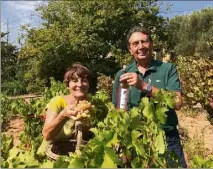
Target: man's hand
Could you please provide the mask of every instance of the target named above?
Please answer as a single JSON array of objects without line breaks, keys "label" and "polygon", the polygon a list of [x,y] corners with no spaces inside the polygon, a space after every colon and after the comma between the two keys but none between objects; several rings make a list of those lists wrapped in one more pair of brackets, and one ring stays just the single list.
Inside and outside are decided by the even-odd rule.
[{"label": "man's hand", "polygon": [[[131,73],[126,73],[120,76],[120,80],[121,82],[125,82],[130,86],[134,86],[140,90],[143,91],[147,90],[146,89],[147,83],[146,83],[139,77],[137,73],[129,72]],[[176,92],[177,96],[175,108],[176,110],[180,110],[182,105],[182,96],[180,92]],[[152,87],[152,91],[148,94],[148,96],[153,97],[153,94],[159,90],[159,89],[154,86],[150,86]]]},{"label": "man's hand", "polygon": [[213,97],[210,93],[208,97],[209,97],[209,104],[213,110]]},{"label": "man's hand", "polygon": [[176,110],[180,110],[182,105],[182,96],[181,92],[176,92],[177,96],[176,97],[176,101],[175,99],[176,103],[176,104],[174,108]]},{"label": "man's hand", "polygon": [[143,80],[139,77],[137,73],[129,72],[131,73],[126,73],[121,75],[120,78],[120,82],[125,82],[130,86],[134,86],[140,90],[142,89],[144,84]]}]

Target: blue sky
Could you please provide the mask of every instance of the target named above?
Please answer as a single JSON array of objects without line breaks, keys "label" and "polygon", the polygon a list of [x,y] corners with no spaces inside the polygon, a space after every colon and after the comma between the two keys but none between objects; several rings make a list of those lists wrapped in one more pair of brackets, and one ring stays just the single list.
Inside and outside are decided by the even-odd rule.
[{"label": "blue sky", "polygon": [[[158,2],[164,3],[161,6],[161,10],[159,11],[162,11],[161,15],[165,17],[169,17],[170,18],[175,16],[176,15],[190,14],[191,13],[194,11],[197,11],[208,6],[212,8],[213,8],[213,1],[204,1],[200,0],[194,1],[190,0],[186,1],[182,0],[171,1],[165,0],[161,0]],[[169,8],[171,9],[167,12],[165,11],[165,7],[168,5],[173,5]],[[167,13],[164,13],[165,12]]]},{"label": "blue sky", "polygon": [[[9,42],[13,43],[13,44],[17,45],[17,40],[16,40],[20,31],[20,29],[19,31],[20,25],[26,24],[30,24],[32,28],[33,27],[39,27],[41,22],[43,22],[41,20],[36,14],[34,10],[36,6],[46,3],[48,3],[44,1],[1,1],[1,31],[5,32],[7,29],[10,31],[9,38]],[[179,0],[173,1],[167,1],[163,0],[165,1],[159,1],[159,3],[162,3],[161,11],[160,15],[171,18],[177,15],[190,14],[191,12],[199,10],[208,6],[212,7],[213,9],[213,1],[177,1]],[[168,4],[171,5],[170,11],[165,12],[165,8]],[[8,24],[8,29],[7,27]]]}]

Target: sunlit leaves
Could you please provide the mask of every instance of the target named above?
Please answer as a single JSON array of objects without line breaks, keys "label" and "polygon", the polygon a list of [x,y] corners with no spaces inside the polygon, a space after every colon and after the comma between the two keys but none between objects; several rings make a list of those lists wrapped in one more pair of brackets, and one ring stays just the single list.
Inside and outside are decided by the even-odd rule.
[{"label": "sunlit leaves", "polygon": [[157,106],[155,116],[156,114],[156,118],[161,122],[159,123],[165,124],[167,115],[164,113],[169,110],[165,107],[161,107]]},{"label": "sunlit leaves", "polygon": [[53,168],[53,162],[49,160],[46,161],[39,166],[39,168]]},{"label": "sunlit leaves", "polygon": [[76,158],[72,158],[69,163],[68,168],[84,168],[84,164],[82,160],[83,159],[81,159],[77,157]]},{"label": "sunlit leaves", "polygon": [[148,98],[144,98],[143,97],[142,102],[145,106],[143,110],[143,115],[149,119],[150,119],[154,116],[153,112],[154,108],[152,104],[149,103]]},{"label": "sunlit leaves", "polygon": [[[199,11],[195,11],[190,14],[186,15],[177,16],[173,18],[170,19],[169,24],[169,39],[170,47],[175,50],[175,51],[178,55],[189,56],[197,55],[201,57],[202,58],[207,57],[205,58],[212,57],[212,45],[213,26],[212,22],[213,14],[213,10],[210,6]],[[193,61],[195,62],[191,62],[191,66],[189,68],[193,67],[194,64],[197,64],[197,60]]]},{"label": "sunlit leaves", "polygon": [[110,156],[106,153],[105,152],[104,159],[104,160],[101,166],[101,168],[117,168],[117,166]]},{"label": "sunlit leaves", "polygon": [[50,1],[45,5],[40,6],[36,10],[37,15],[41,17],[44,21],[41,28],[30,28],[26,25],[21,28],[24,33],[21,35],[25,42],[22,46],[19,56],[26,59],[27,64],[24,70],[24,74],[29,72],[31,75],[28,80],[31,85],[35,83],[37,78],[45,84],[49,81],[49,77],[53,76],[58,80],[62,80],[63,75],[66,70],[72,63],[77,61],[83,63],[96,75],[97,72],[109,75],[113,75],[125,61],[127,64],[132,58],[127,53],[125,36],[127,32],[132,26],[141,24],[148,28],[152,33],[156,44],[161,43],[167,39],[166,33],[165,19],[158,15],[159,9],[159,5],[153,0],[137,2],[133,0],[125,1],[99,1],[95,0],[93,1],[87,0],[85,1]]},{"label": "sunlit leaves", "polygon": [[[195,105],[193,104],[199,103],[203,106],[207,104],[208,104],[208,96],[207,98],[208,93],[213,92],[213,74],[212,72],[213,68],[213,64],[212,60],[205,59],[200,57],[186,57],[180,56],[179,55],[177,65],[178,63],[178,70],[182,84],[183,90],[184,101],[185,105],[190,106]],[[193,61],[193,66],[192,64]]]},{"label": "sunlit leaves", "polygon": [[196,168],[200,168],[198,167],[203,168],[212,168],[213,166],[213,157],[212,155],[205,159],[198,155],[197,155],[192,159],[190,161],[191,166],[189,167]]},{"label": "sunlit leaves", "polygon": [[165,141],[165,137],[163,131],[159,131],[159,133],[156,138],[155,143],[156,150],[161,154],[163,154],[165,152],[166,148]]},{"label": "sunlit leaves", "polygon": [[[95,112],[99,112],[101,116],[106,113],[106,118],[93,126],[91,131],[94,135],[88,142],[87,144],[81,147],[80,153],[70,153],[68,157],[61,157],[53,163],[45,159],[41,159],[41,163],[37,160],[33,149],[27,152],[21,152],[17,149],[14,148],[10,150],[9,158],[5,157],[3,165],[13,167],[38,167],[42,168],[46,167],[81,168],[108,168],[112,167],[115,168],[119,166],[123,167],[165,167],[166,154],[164,154],[166,146],[164,133],[161,127],[161,123],[165,121],[166,117],[165,113],[168,109],[170,100],[170,95],[166,91],[162,97],[162,91],[159,91],[159,95],[152,99],[145,98],[141,100],[140,106],[129,111],[117,110],[115,108],[107,99],[102,92],[98,92],[96,96],[89,96],[89,98],[99,110]],[[20,111],[25,109],[25,113],[21,113],[24,115],[28,115],[27,110],[29,109],[35,111],[40,110],[41,102],[32,101],[32,105],[28,108],[25,104],[21,105],[22,109],[19,108]],[[120,157],[122,156],[127,156],[130,160],[127,166],[121,163]],[[51,96],[57,93],[58,89],[49,93],[46,91],[46,100]],[[31,131],[29,125],[27,131]],[[105,105],[104,109],[100,108]],[[4,144],[7,142],[3,139]],[[163,157],[159,158],[160,154]],[[20,107],[20,104],[16,105]]]}]

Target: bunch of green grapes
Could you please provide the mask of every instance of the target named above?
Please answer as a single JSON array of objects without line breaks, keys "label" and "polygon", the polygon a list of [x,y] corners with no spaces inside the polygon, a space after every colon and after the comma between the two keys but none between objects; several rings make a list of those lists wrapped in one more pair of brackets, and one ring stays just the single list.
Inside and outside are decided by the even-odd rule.
[{"label": "bunch of green grapes", "polygon": [[72,116],[71,118],[76,121],[79,121],[77,120],[81,121],[85,124],[87,124],[90,120],[92,113],[94,113],[95,109],[94,105],[93,105],[89,102],[85,100],[81,101],[80,100],[78,104],[77,105],[77,110],[80,112],[76,115],[78,116]]}]

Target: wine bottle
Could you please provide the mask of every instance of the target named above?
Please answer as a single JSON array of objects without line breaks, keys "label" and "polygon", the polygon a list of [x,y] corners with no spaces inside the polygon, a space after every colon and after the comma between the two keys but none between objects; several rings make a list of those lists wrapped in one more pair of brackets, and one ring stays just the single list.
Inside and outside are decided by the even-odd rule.
[{"label": "wine bottle", "polygon": [[[122,109],[126,111],[127,111],[127,107],[129,95],[129,85],[125,82],[119,82],[117,89],[116,96],[116,109]],[[122,70],[122,74],[126,73],[126,65],[124,65]]]}]

